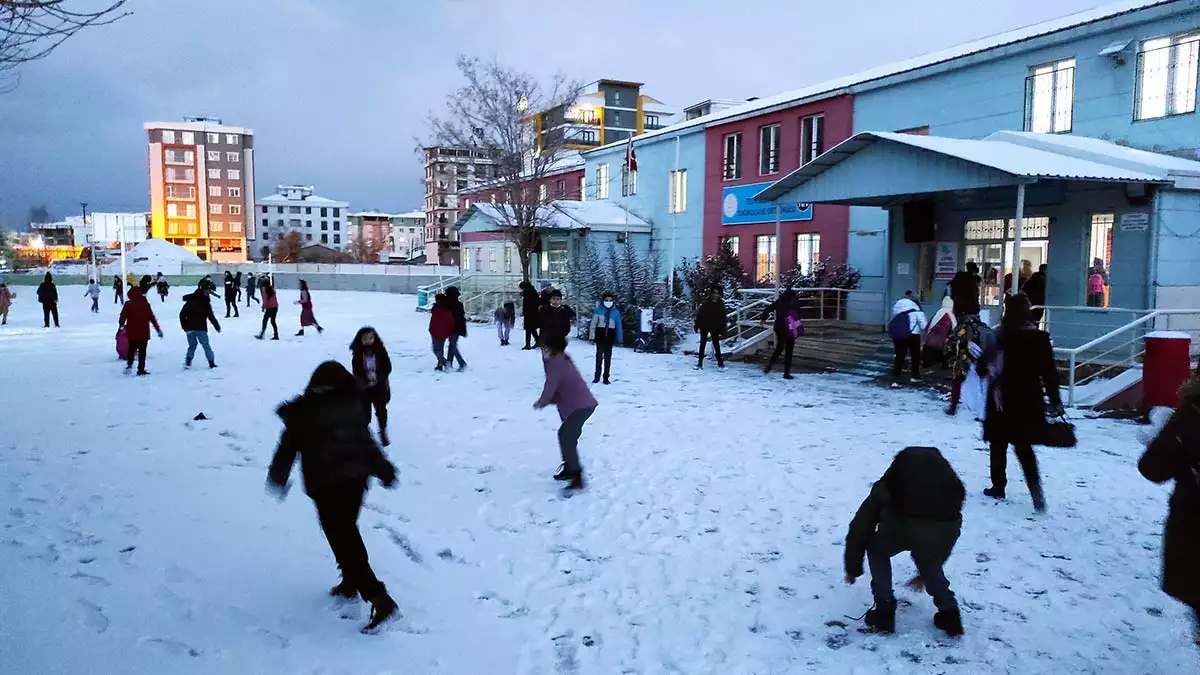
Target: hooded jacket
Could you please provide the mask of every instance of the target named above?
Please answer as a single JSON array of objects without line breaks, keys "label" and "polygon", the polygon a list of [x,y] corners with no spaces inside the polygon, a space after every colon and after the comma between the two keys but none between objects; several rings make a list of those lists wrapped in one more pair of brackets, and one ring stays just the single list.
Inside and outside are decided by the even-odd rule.
[{"label": "hooded jacket", "polygon": [[439,302],[436,302],[430,313],[430,318],[429,331],[432,338],[438,340],[447,340],[455,334],[455,320],[453,312],[448,302],[444,300]]},{"label": "hooded jacket", "polygon": [[777,335],[791,339],[791,334],[788,327],[787,320],[789,314],[797,310],[796,295],[795,291],[787,289],[773,302],[767,306],[761,316],[760,320],[764,320],[774,312],[773,330]]},{"label": "hooded jacket", "polygon": [[962,271],[957,272],[949,284],[954,305],[954,312],[961,316],[980,313],[980,286],[982,281],[980,277],[962,269]]},{"label": "hooded jacket", "polygon": [[720,336],[725,332],[727,319],[726,307],[723,299],[713,300],[709,298],[702,303],[697,313],[694,325],[695,330],[714,333]]},{"label": "hooded jacket", "polygon": [[[389,354],[377,332],[373,346],[366,347],[361,344],[361,338],[365,331],[374,329],[362,328],[356,335],[350,346],[352,353],[352,372],[362,389],[376,388],[377,393],[383,393],[385,398],[390,398],[389,379],[392,368]],[[375,357],[375,384],[370,384],[366,360],[368,353]]]},{"label": "hooded jacket", "polygon": [[1179,406],[1147,448],[1138,465],[1143,476],[1157,484],[1173,480],[1175,485],[1169,504],[1169,512],[1164,532],[1162,586],[1166,593],[1194,607],[1200,606],[1200,541],[1195,534],[1200,531],[1200,380],[1195,376],[1181,388]]},{"label": "hooded jacket", "polygon": [[44,280],[38,287],[36,293],[39,303],[44,305],[49,304],[53,304],[58,302],[58,293],[52,277],[50,273],[46,273]]},{"label": "hooded jacket", "polygon": [[858,510],[850,525],[846,540],[845,567],[847,574],[856,577],[863,574],[863,558],[874,536],[885,536],[900,550],[910,550],[915,558],[942,561],[949,557],[961,531],[962,507],[965,497],[964,486],[949,463],[935,447],[908,447],[897,454],[889,468],[873,488]]},{"label": "hooded jacket", "polygon": [[458,288],[452,286],[446,290],[447,305],[453,317],[454,325],[454,334],[463,337],[467,337],[467,321],[465,313],[465,308],[460,299],[461,294]]},{"label": "hooded jacket", "polygon": [[539,321],[540,329],[547,335],[555,335],[570,338],[571,330],[576,317],[576,312],[568,304],[563,304],[557,307],[548,304],[541,308],[541,315]]},{"label": "hooded jacket", "polygon": [[128,302],[123,306],[119,319],[119,327],[125,327],[129,340],[150,340],[150,326],[153,325],[156,330],[161,333],[161,329],[153,312],[152,308],[143,291],[139,288],[130,289]]},{"label": "hooded jacket", "polygon": [[892,318],[904,312],[908,312],[909,330],[911,334],[916,335],[922,334],[928,325],[927,317],[917,303],[909,297],[903,297],[893,305],[891,314]]},{"label": "hooded jacket", "polygon": [[600,302],[595,309],[589,327],[589,332],[592,339],[599,343],[606,344],[623,344],[623,333],[621,313],[615,305],[611,308],[606,307]]},{"label": "hooded jacket", "polygon": [[386,486],[395,480],[395,468],[387,459],[372,437],[357,392],[340,390],[308,392],[281,405],[277,411],[285,426],[269,469],[268,480],[279,486],[286,486],[296,457],[300,457],[302,476],[306,493],[312,496],[329,487],[348,484],[365,486],[371,476],[378,477]]},{"label": "hooded jacket", "polygon": [[1058,372],[1049,335],[1031,325],[1019,329],[1001,332],[995,342],[988,347],[979,360],[978,368],[989,373],[987,410],[983,426],[984,440],[1014,443],[1031,443],[1038,438],[1040,428],[1046,424],[1045,399],[1053,406],[1061,406]]},{"label": "hooded jacket", "polygon": [[207,332],[207,326],[210,322],[219,333],[221,329],[213,310],[207,294],[199,289],[193,293],[183,296],[184,303],[179,315],[180,324],[183,331],[188,332],[198,331]]},{"label": "hooded jacket", "polygon": [[537,291],[528,282],[524,282],[525,284],[521,291],[522,305],[522,312],[525,330],[536,330],[538,326],[539,312],[541,305],[541,299]]}]

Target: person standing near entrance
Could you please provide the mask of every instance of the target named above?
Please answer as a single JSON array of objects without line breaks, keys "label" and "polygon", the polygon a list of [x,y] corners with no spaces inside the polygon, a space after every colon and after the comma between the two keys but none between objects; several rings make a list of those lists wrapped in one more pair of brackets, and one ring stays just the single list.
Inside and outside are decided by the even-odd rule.
[{"label": "person standing near entrance", "polygon": [[1045,312],[1047,273],[1048,266],[1042,263],[1037,271],[1026,280],[1021,291],[1027,296],[1033,308],[1031,316],[1034,324],[1040,324]]},{"label": "person standing near entrance", "polygon": [[179,315],[181,327],[186,335],[188,344],[184,367],[190,369],[197,345],[202,346],[210,368],[216,368],[215,357],[208,338],[207,326],[210,322],[216,331],[220,334],[221,328],[216,318],[208,295],[198,287],[196,291],[183,297],[184,304]]},{"label": "person standing near entrance", "polygon": [[968,315],[979,315],[981,310],[980,303],[981,286],[982,282],[977,264],[973,261],[966,263],[965,270],[957,272],[949,284],[950,291],[954,304],[954,313],[960,322]]},{"label": "person standing near entrance", "polygon": [[589,327],[589,331],[596,346],[596,354],[595,371],[593,383],[599,383],[603,374],[603,384],[610,385],[610,374],[613,350],[615,345],[623,342],[622,318],[619,310],[615,306],[615,296],[611,293],[605,293],[595,310]]},{"label": "person standing near entrance", "polygon": [[987,409],[983,425],[984,439],[990,446],[991,487],[985,489],[984,494],[998,500],[1006,499],[1007,446],[1012,445],[1022,468],[1036,511],[1043,512],[1046,506],[1036,458],[1032,446],[1040,430],[1047,424],[1045,401],[1048,396],[1052,415],[1062,415],[1057,369],[1049,335],[1032,325],[1029,301],[1024,295],[1017,295],[1006,298],[1000,333],[996,342],[980,359],[980,367],[989,373]]},{"label": "person standing near entrance", "polygon": [[1089,270],[1087,277],[1087,305],[1091,307],[1101,307],[1105,306],[1105,287],[1108,286],[1108,276],[1104,266],[1104,261],[1100,258],[1094,258],[1092,267]]},{"label": "person standing near entrance", "polygon": [[895,353],[892,375],[897,381],[901,377],[906,355],[911,359],[911,381],[918,384],[921,380],[921,337],[929,323],[919,304],[914,299],[912,290],[908,290],[903,298],[899,299],[893,306],[891,319],[888,325],[888,332],[893,341]]},{"label": "person standing near entrance", "polygon": [[717,363],[719,369],[724,369],[724,363],[720,342],[726,328],[726,307],[719,288],[712,288],[697,312],[694,328],[700,335],[700,343],[697,369],[702,369],[708,340],[711,339]]},{"label": "person standing near entrance", "polygon": [[58,305],[58,295],[56,286],[53,281],[52,273],[46,272],[43,282],[39,286],[36,292],[39,303],[42,305],[44,318],[44,327],[49,329],[52,317],[56,328],[60,327],[59,322]]},{"label": "person standing near entrance", "polygon": [[774,320],[773,329],[776,341],[774,350],[764,370],[764,374],[769,374],[782,354],[784,359],[784,371],[783,378],[789,380],[793,379],[791,372],[794,349],[796,340],[802,331],[802,326],[797,305],[797,293],[792,289],[788,287],[773,303],[767,307],[761,316],[760,320],[764,321],[774,312]]}]

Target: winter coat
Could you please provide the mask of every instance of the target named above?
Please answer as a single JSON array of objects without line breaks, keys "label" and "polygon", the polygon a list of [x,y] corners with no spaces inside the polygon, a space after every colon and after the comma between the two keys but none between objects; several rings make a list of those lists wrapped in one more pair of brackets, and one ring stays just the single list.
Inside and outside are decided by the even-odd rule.
[{"label": "winter coat", "polygon": [[128,302],[123,306],[119,319],[119,327],[125,327],[129,340],[149,340],[151,335],[150,329],[151,325],[160,333],[161,329],[154,314],[151,305],[140,288],[130,290]]},{"label": "winter coat", "polygon": [[262,307],[264,311],[270,309],[278,309],[278,298],[277,294],[269,294],[264,293],[262,303]]},{"label": "winter coat", "polygon": [[1182,387],[1180,405],[1148,447],[1137,466],[1143,476],[1158,484],[1174,479],[1175,485],[1169,504],[1169,512],[1164,531],[1162,585],[1163,591],[1195,608],[1200,606],[1200,538],[1196,537],[1200,529],[1200,380],[1194,378]]},{"label": "winter coat", "polygon": [[958,271],[949,284],[954,306],[954,313],[961,318],[967,314],[980,314],[980,290],[981,278],[966,271]]},{"label": "winter coat", "polygon": [[504,313],[503,318],[504,323],[510,326],[514,326],[516,322],[516,310],[514,302],[505,302],[502,308]]},{"label": "winter coat", "polygon": [[995,344],[981,356],[979,367],[989,373],[987,410],[983,428],[985,440],[1021,444],[1032,444],[1037,439],[1040,430],[1046,423],[1045,395],[1053,406],[1061,406],[1057,368],[1049,335],[1031,325],[1015,331],[1001,334]]},{"label": "winter coat", "polygon": [[93,299],[100,298],[101,290],[99,284],[93,282],[88,285],[85,291],[85,297],[90,297]]},{"label": "winter coat", "polygon": [[863,575],[863,558],[874,536],[886,537],[893,549],[912,551],[913,558],[941,562],[948,558],[961,532],[963,503],[965,498],[964,486],[952,467],[935,447],[909,447],[898,453],[891,465],[860,506],[850,525],[846,540],[845,569],[848,576],[857,577]]},{"label": "winter coat", "polygon": [[454,327],[454,334],[463,337],[467,337],[467,319],[465,313],[465,308],[460,299],[460,294],[457,288],[451,287],[445,294],[447,305],[453,317]]},{"label": "winter coat", "polygon": [[[360,343],[355,345],[352,354],[352,372],[363,389],[375,389],[376,394],[381,394],[385,404],[390,398],[389,376],[392,371],[392,366],[388,352],[385,348],[381,348],[378,341],[370,348],[363,347]],[[366,357],[369,350],[375,357],[375,385],[370,385],[366,364]]]},{"label": "winter coat", "polygon": [[159,280],[156,284],[156,288],[157,292],[161,295],[167,295],[170,286],[168,281],[164,278]]},{"label": "winter coat", "polygon": [[623,333],[621,313],[615,305],[611,308],[605,308],[602,303],[597,305],[589,326],[589,336],[599,344],[613,345],[623,343]]},{"label": "winter coat", "polygon": [[915,301],[905,296],[894,303],[891,314],[893,318],[902,313],[908,312],[909,332],[913,335],[921,335],[925,330],[928,325],[928,320],[921,308]]},{"label": "winter coat", "polygon": [[773,329],[776,335],[788,340],[792,339],[787,319],[789,315],[798,311],[795,292],[789,290],[784,292],[765,309],[759,320],[765,320],[774,312]]},{"label": "winter coat", "polygon": [[541,306],[541,299],[537,291],[531,286],[523,289],[521,294],[522,298],[522,309],[524,328],[528,331],[537,330],[539,323],[539,313]]},{"label": "winter coat", "polygon": [[120,278],[117,277],[113,279],[112,286],[113,289],[119,292],[123,291],[124,284]]},{"label": "winter coat", "polygon": [[926,331],[926,345],[937,348],[949,353],[949,345],[953,340],[958,324],[953,312],[953,299],[948,296],[943,299],[941,308],[929,322]]},{"label": "winter coat", "polygon": [[947,344],[946,351],[950,361],[953,375],[957,379],[965,379],[968,373],[982,355],[992,346],[994,339],[991,329],[985,326],[977,315],[967,315],[963,320],[959,322],[956,330]]},{"label": "winter coat", "polygon": [[39,303],[45,305],[50,304],[54,304],[58,302],[58,295],[56,285],[50,280],[46,280],[39,285],[36,293]]},{"label": "winter coat", "polygon": [[1089,275],[1087,281],[1087,292],[1096,294],[1103,293],[1105,282],[1104,275],[1097,271],[1092,271]]},{"label": "winter coat", "polygon": [[723,299],[713,300],[707,298],[701,305],[697,312],[694,325],[695,330],[717,334],[719,336],[725,333],[727,322],[727,311]]},{"label": "winter coat", "polygon": [[1028,298],[1031,304],[1035,306],[1044,306],[1046,301],[1046,273],[1039,271],[1034,273],[1024,283],[1022,287],[1022,291]]},{"label": "winter coat", "polygon": [[447,340],[455,334],[455,321],[453,312],[448,305],[435,305],[431,311],[429,331],[432,338],[438,340]]},{"label": "winter coat", "polygon": [[254,274],[250,274],[246,276],[246,280],[245,287],[248,292],[253,293],[257,287],[257,283],[256,278]]},{"label": "winter coat", "polygon": [[326,488],[349,484],[364,487],[371,476],[376,476],[387,485],[395,479],[395,469],[371,436],[360,398],[341,392],[317,392],[304,394],[280,406],[277,411],[285,426],[269,469],[268,480],[278,486],[286,486],[295,459],[299,454],[305,490],[311,496]]},{"label": "winter coat", "polygon": [[310,291],[301,291],[299,303],[301,307],[300,323],[302,328],[309,326],[316,325],[316,322]]},{"label": "winter coat", "polygon": [[224,280],[224,293],[226,297],[231,297],[236,296],[239,288],[240,287],[235,278],[231,276],[227,276]]},{"label": "winter coat", "polygon": [[556,308],[552,304],[542,307],[539,325],[543,334],[548,335],[558,335],[568,339],[571,334],[573,325],[577,314],[569,305],[563,304]]},{"label": "winter coat", "polygon": [[5,287],[6,288],[0,288],[0,314],[6,313],[10,310],[12,299],[16,296],[9,288]]},{"label": "winter coat", "polygon": [[199,288],[204,292],[210,295],[216,296],[216,287],[215,282],[212,281],[210,277],[206,276],[199,283]]},{"label": "winter coat", "polygon": [[208,295],[198,290],[183,297],[184,304],[180,312],[179,317],[182,330],[186,332],[198,331],[206,332],[209,321],[219,333],[221,329],[214,312]]},{"label": "winter coat", "polygon": [[595,408],[598,404],[572,360],[564,352],[544,360],[544,366],[546,379],[543,391],[535,405],[540,408],[552,404],[556,405],[561,420],[565,421],[571,414],[579,410]]}]

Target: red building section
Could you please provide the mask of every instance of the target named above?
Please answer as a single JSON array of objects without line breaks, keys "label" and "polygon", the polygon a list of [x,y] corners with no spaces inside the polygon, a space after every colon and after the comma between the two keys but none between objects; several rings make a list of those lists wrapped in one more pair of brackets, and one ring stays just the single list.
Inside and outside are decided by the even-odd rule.
[{"label": "red building section", "polygon": [[[580,201],[585,169],[582,164],[572,170],[548,175],[539,180],[526,182],[521,187],[530,191],[531,198],[539,193],[540,186],[545,186],[547,200],[557,200]],[[463,206],[461,210],[464,215],[471,204],[492,202],[501,203],[505,201],[506,188],[495,186],[481,186],[474,191],[460,195],[460,202]]]},{"label": "red building section", "polygon": [[[762,222],[732,225],[722,225],[724,190],[733,186],[772,183],[801,166],[802,162],[848,138],[853,131],[853,100],[849,95],[807,103],[708,128],[706,132],[703,249],[705,256],[715,253],[727,237],[737,237],[737,251],[744,268],[754,277],[756,269],[756,242],[760,236],[772,236],[776,233],[773,216]],[[798,262],[798,233],[819,235],[819,258],[837,264],[845,262],[848,248],[849,207],[834,205],[816,205],[811,220],[782,222],[775,272],[791,270]],[[728,137],[740,134],[740,144],[737,177],[730,176],[734,168],[725,163]]]}]

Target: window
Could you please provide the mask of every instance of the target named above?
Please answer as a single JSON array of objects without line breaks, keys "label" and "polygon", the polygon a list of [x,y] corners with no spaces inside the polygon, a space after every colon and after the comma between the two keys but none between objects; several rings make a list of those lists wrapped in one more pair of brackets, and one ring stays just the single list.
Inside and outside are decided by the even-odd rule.
[{"label": "window", "polygon": [[289,228],[295,229],[300,227],[300,219],[289,219],[288,224]]},{"label": "window", "polygon": [[505,246],[504,253],[504,261],[505,273],[512,273],[512,248],[508,246]]},{"label": "window", "polygon": [[310,233],[306,233],[305,236],[305,240],[308,241],[312,241],[313,239],[312,240],[313,235]]},{"label": "window", "polygon": [[335,245],[340,244],[340,235],[338,234],[334,234],[333,237],[333,242]]},{"label": "window", "polygon": [[586,175],[580,177],[579,182],[579,197],[580,201],[586,201]]},{"label": "window", "polygon": [[609,164],[605,163],[598,166],[596,175],[597,187],[597,199],[607,199],[609,196]]},{"label": "window", "polygon": [[756,237],[755,244],[755,278],[761,282],[770,281],[774,279],[776,268],[776,239],[774,235],[761,235]]},{"label": "window", "polygon": [[262,206],[261,208],[261,212],[264,214],[268,213],[269,211],[269,207],[265,206]]},{"label": "window", "polygon": [[234,198],[241,198],[241,187],[228,187],[227,190],[227,196]]},{"label": "window", "polygon": [[556,182],[556,193],[558,197],[566,197],[566,180],[561,179]]},{"label": "window", "polygon": [[221,179],[221,169],[208,169],[207,172],[208,179],[213,180],[217,180]]},{"label": "window", "polygon": [[311,215],[312,213],[312,207],[305,207],[305,214],[307,215]]},{"label": "window", "polygon": [[208,193],[210,197],[218,197],[222,196],[222,188],[219,186],[209,186]]},{"label": "window", "polygon": [[229,180],[240,180],[240,170],[236,169],[229,169],[226,171],[226,175]]},{"label": "window", "polygon": [[340,217],[340,208],[336,206],[333,210],[333,217],[336,218]]},{"label": "window", "polygon": [[498,272],[497,257],[496,247],[490,247],[488,253],[489,258],[488,265],[489,269],[487,270],[491,273],[495,273]]},{"label": "window", "polygon": [[760,127],[760,175],[766,175],[778,173],[780,169],[779,154],[781,126],[776,124]]},{"label": "window", "polygon": [[1026,83],[1025,130],[1040,133],[1064,133],[1071,132],[1074,85],[1075,59],[1069,59],[1032,68]]},{"label": "window", "polygon": [[196,193],[194,187],[189,185],[167,185],[166,196],[167,199],[180,199],[191,200],[195,199]]},{"label": "window", "polygon": [[167,225],[167,231],[168,235],[178,235],[180,231],[180,224],[175,221],[169,221]]},{"label": "window", "polygon": [[1110,283],[1109,272],[1111,264],[1112,238],[1114,219],[1113,214],[1093,214],[1091,221],[1091,230],[1087,272],[1084,279],[1085,297],[1087,306],[1096,307],[1110,307]]},{"label": "window", "polygon": [[621,105],[621,91],[614,91],[613,94],[614,105]]},{"label": "window", "polygon": [[300,206],[288,206],[288,214],[296,214],[296,215],[300,214],[301,210]]},{"label": "window", "polygon": [[467,247],[462,247],[461,260],[462,270],[467,273],[471,268],[471,249]]},{"label": "window", "polygon": [[543,203],[547,201],[548,197],[548,189],[547,184],[543,183],[538,186],[538,199],[539,203]]},{"label": "window", "polygon": [[230,145],[239,145],[240,139],[238,134],[226,134],[226,143]]},{"label": "window", "polygon": [[644,117],[644,127],[651,130],[659,129],[660,124],[658,115],[654,115],[646,114]]},{"label": "window", "polygon": [[270,233],[266,231],[265,230],[262,234],[261,238],[265,241],[270,239]]},{"label": "window", "polygon": [[328,235],[326,234],[321,234],[320,240],[322,244],[327,244],[328,242]]},{"label": "window", "polygon": [[276,226],[282,228],[284,225],[284,221],[281,219],[277,219],[276,222]]},{"label": "window", "polygon": [[735,180],[741,178],[741,133],[726,135],[724,141],[723,166],[723,176],[724,180]]},{"label": "window", "polygon": [[226,162],[232,163],[236,163],[240,162],[240,152],[225,152]]},{"label": "window", "polygon": [[1200,59],[1200,32],[1186,35],[1154,39],[1145,41],[1138,55],[1137,70],[1137,94],[1134,119],[1144,120],[1195,112],[1197,96],[1198,63]]},{"label": "window", "polygon": [[238,221],[232,221],[228,223],[229,231],[235,233],[240,233],[242,230],[242,222]]},{"label": "window", "polygon": [[174,144],[176,141],[176,136],[174,130],[161,130],[161,142],[164,144]]},{"label": "window", "polygon": [[816,265],[820,263],[820,242],[821,236],[818,234],[796,234],[796,264],[800,269],[800,273],[804,275],[812,274]]},{"label": "window", "polygon": [[687,193],[687,170],[682,169],[670,171],[669,196],[669,213],[681,213],[686,211]]},{"label": "window", "polygon": [[334,221],[333,223],[333,227],[334,231],[340,231],[340,221]]},{"label": "window", "polygon": [[814,115],[801,119],[801,154],[800,161],[801,165],[807,164],[824,152],[824,115]]},{"label": "window", "polygon": [[181,164],[190,165],[194,163],[194,151],[186,150],[169,149],[165,151],[165,163],[170,164]]},{"label": "window", "polygon": [[166,173],[167,181],[191,182],[195,180],[195,173],[194,169],[188,168],[184,168],[168,167]]},{"label": "window", "polygon": [[206,133],[207,143],[212,144],[220,144],[220,133],[210,133]]},{"label": "window", "polygon": [[629,171],[628,163],[622,166],[622,196],[629,196],[636,195],[637,189],[637,171]]},{"label": "window", "polygon": [[548,249],[543,259],[544,261],[543,268],[551,278],[562,278],[566,275],[568,259],[568,242],[565,240],[552,240],[548,242]]},{"label": "window", "polygon": [[277,205],[276,210],[278,214],[282,214],[284,212],[282,206],[278,206]]},{"label": "window", "polygon": [[739,246],[739,236],[727,236],[722,238],[721,243],[726,249],[736,257],[740,255]]},{"label": "window", "polygon": [[328,216],[328,210],[325,206],[320,209],[320,216],[324,218]]},{"label": "window", "polygon": [[323,231],[327,231],[328,229],[328,225],[327,221],[322,221],[321,224],[321,230]]},{"label": "window", "polygon": [[261,221],[262,226],[265,230],[269,225],[269,220],[265,218],[264,217]]},{"label": "window", "polygon": [[221,153],[218,151],[207,151],[207,160],[214,162],[219,162],[221,158]]},{"label": "window", "polygon": [[223,208],[222,204],[213,203],[209,205],[209,210],[210,214],[220,214],[223,212]]},{"label": "window", "polygon": [[179,204],[171,203],[167,203],[167,217],[178,217],[181,215],[180,206]]},{"label": "window", "polygon": [[195,145],[195,139],[194,132],[186,131],[181,133],[181,144],[188,145]]},{"label": "window", "polygon": [[210,221],[209,226],[210,230],[216,231],[220,231],[224,229],[224,223],[221,221]]},{"label": "window", "polygon": [[242,206],[238,204],[229,204],[228,207],[228,215],[242,215]]}]

